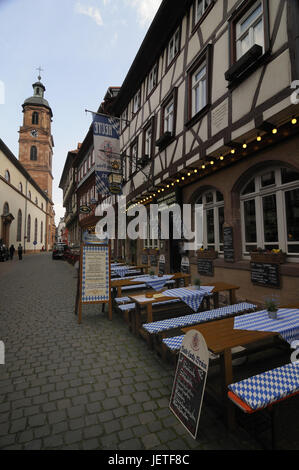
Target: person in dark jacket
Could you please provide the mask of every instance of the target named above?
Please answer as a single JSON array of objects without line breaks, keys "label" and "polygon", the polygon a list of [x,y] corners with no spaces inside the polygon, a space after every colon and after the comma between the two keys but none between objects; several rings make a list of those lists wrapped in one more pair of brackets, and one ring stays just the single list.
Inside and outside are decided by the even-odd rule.
[{"label": "person in dark jacket", "polygon": [[13,258],[15,250],[13,243],[10,247],[9,252],[10,250],[10,259],[13,260]]},{"label": "person in dark jacket", "polygon": [[23,249],[21,244],[19,244],[18,248],[18,252],[19,260],[22,260],[22,257]]}]

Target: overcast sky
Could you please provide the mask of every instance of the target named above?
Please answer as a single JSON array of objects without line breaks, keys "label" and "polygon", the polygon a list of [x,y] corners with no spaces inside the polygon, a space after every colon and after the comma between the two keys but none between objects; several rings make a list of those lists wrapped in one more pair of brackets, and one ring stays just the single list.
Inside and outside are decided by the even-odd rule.
[{"label": "overcast sky", "polygon": [[[39,66],[43,68],[42,81],[46,88],[45,97],[49,102],[53,112],[52,132],[54,139],[53,176],[53,199],[55,204],[56,224],[64,213],[62,206],[62,192],[58,187],[66,156],[68,151],[76,148],[78,142],[82,142],[88,130],[91,120],[90,115],[85,113],[85,109],[96,110],[101,102],[109,86],[121,86],[124,79],[150,24],[162,0],[0,0],[0,137],[14,154],[18,158],[18,131],[22,123],[23,115],[21,106],[25,99],[33,95],[32,85],[37,79]],[[5,92],[3,100],[3,84]]]}]

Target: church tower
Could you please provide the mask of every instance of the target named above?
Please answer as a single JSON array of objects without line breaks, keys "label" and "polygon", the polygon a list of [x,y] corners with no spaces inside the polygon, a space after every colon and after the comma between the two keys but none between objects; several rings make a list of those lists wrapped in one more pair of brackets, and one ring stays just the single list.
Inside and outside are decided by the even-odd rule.
[{"label": "church tower", "polygon": [[25,168],[40,187],[41,189],[45,191],[50,200],[52,200],[52,184],[53,180],[52,171],[52,161],[54,142],[51,133],[51,125],[53,114],[48,102],[44,97],[45,87],[41,82],[41,77],[39,74],[38,81],[33,84],[33,96],[25,100],[22,106],[24,115],[23,118],[23,124],[20,128],[19,133],[19,161]]}]

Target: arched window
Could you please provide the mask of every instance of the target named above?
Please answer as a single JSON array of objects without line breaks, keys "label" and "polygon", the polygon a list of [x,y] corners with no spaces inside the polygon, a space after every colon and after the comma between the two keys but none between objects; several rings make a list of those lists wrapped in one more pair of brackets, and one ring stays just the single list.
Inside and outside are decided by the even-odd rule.
[{"label": "arched window", "polygon": [[23,191],[23,186],[21,182],[20,182],[18,186],[19,191],[22,193]]},{"label": "arched window", "polygon": [[259,248],[271,250],[274,249],[280,249],[290,255],[299,255],[299,173],[289,168],[282,168],[274,167],[258,173],[251,179],[241,191],[242,241],[244,255],[248,255],[254,249]]},{"label": "arched window", "polygon": [[39,116],[38,111],[37,113],[36,111],[32,113],[32,124],[38,125],[39,121]]},{"label": "arched window", "polygon": [[222,193],[214,189],[206,191],[200,196],[196,202],[196,204],[203,204],[203,247],[206,249],[213,249],[219,252],[223,252],[223,235],[224,213],[224,201]]},{"label": "arched window", "polygon": [[36,217],[35,219],[34,234],[34,241],[37,242],[38,230],[38,222]]},{"label": "arched window", "polygon": [[30,160],[35,161],[37,160],[37,150],[36,146],[31,146],[30,153]]},{"label": "arched window", "polygon": [[31,217],[29,213],[27,220],[27,241],[30,242],[31,228]]},{"label": "arched window", "polygon": [[10,182],[10,174],[8,170],[6,170],[5,173],[5,178],[7,182]]},{"label": "arched window", "polygon": [[40,242],[43,243],[43,221],[41,221],[40,236]]},{"label": "arched window", "polygon": [[22,213],[21,209],[18,210],[17,225],[17,241],[21,241],[22,235]]},{"label": "arched window", "polygon": [[5,202],[3,208],[3,215],[8,215],[9,213],[9,206],[7,202]]}]

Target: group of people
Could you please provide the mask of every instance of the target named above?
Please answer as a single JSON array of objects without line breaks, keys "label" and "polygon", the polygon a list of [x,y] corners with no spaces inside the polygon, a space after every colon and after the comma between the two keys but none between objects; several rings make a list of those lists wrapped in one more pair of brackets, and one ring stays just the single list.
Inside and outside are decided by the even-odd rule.
[{"label": "group of people", "polygon": [[[18,248],[17,248],[19,260],[22,260],[23,249],[21,244],[19,244]],[[10,253],[10,259],[13,260],[13,257],[15,252],[15,248],[13,244],[10,247],[9,251]]]}]

